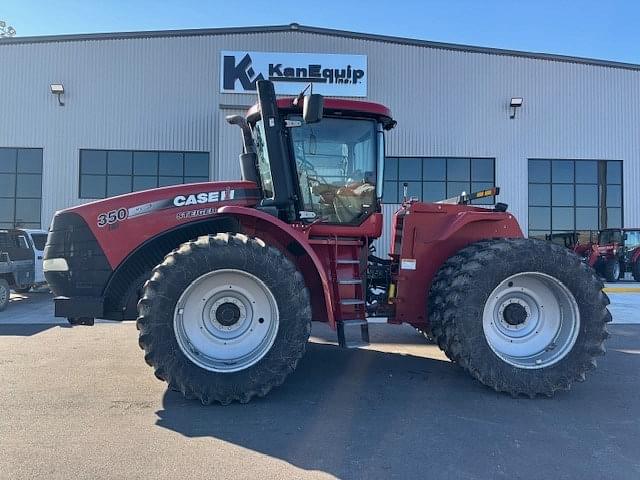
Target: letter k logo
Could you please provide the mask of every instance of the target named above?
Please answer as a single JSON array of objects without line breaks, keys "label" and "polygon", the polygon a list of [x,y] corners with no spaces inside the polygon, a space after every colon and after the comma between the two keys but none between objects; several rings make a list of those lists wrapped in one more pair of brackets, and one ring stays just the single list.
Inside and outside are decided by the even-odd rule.
[{"label": "letter k logo", "polygon": [[224,90],[234,90],[236,80],[239,80],[244,91],[256,91],[256,81],[265,79],[262,74],[255,76],[255,72],[251,65],[252,65],[252,60],[249,54],[246,54],[238,64],[235,63],[235,56],[229,55],[230,56],[225,55],[223,65],[223,86]]}]

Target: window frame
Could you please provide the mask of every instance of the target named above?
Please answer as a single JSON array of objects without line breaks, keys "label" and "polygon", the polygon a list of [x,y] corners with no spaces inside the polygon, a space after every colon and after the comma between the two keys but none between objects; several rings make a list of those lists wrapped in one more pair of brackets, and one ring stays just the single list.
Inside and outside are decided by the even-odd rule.
[{"label": "window frame", "polygon": [[[0,150],[13,150],[15,154],[14,159],[14,170],[11,172],[0,172],[3,175],[13,175],[13,195],[3,195],[0,191],[0,198],[6,200],[13,200],[13,211],[12,220],[8,221],[4,221],[0,220],[0,224],[7,224],[6,228],[1,226],[0,229],[27,228],[40,229],[42,224],[42,200],[44,160],[44,147],[15,146],[1,146]],[[38,209],[39,214],[37,222],[27,221],[22,221],[18,224],[17,220],[22,220],[17,217],[18,205],[18,200],[36,200],[39,202]],[[30,151],[35,150],[39,152],[40,172],[20,172],[19,159],[20,155],[20,151]],[[21,176],[35,177],[40,176],[39,189],[39,196],[21,196],[18,191],[19,177]]]},{"label": "window frame", "polygon": [[[385,201],[385,187],[381,201],[382,204],[399,204],[403,202],[400,200],[402,193],[402,184],[405,182],[416,182],[420,184],[420,201],[428,203],[433,200],[424,200],[424,184],[444,185],[445,196],[442,200],[450,197],[447,192],[449,184],[458,183],[468,183],[470,191],[466,193],[472,193],[474,190],[472,186],[475,183],[491,184],[493,189],[496,184],[496,157],[486,156],[441,156],[431,155],[427,156],[405,155],[385,155],[385,177],[383,177],[383,189],[385,183],[392,182],[396,184],[397,191],[396,202],[389,202]],[[449,180],[449,159],[460,159],[469,161],[469,177],[467,181]],[[420,162],[420,179],[404,180],[400,179],[400,165],[401,161],[407,159],[413,159]],[[481,180],[473,181],[473,160],[489,160],[492,164],[492,179],[489,181]],[[425,164],[430,160],[444,160],[444,180],[425,180]],[[387,162],[390,158],[395,159],[396,167],[396,171],[393,179],[386,179],[387,169]],[[491,203],[480,203],[473,200],[472,205],[479,206],[488,206],[495,205],[495,197],[491,197]]]},{"label": "window frame", "polygon": [[[193,180],[187,179],[201,178],[201,181],[211,181],[211,151],[183,150],[121,149],[123,148],[114,149],[80,148],[78,151],[78,177],[77,184],[79,200],[97,200],[130,193],[142,191],[134,189],[135,183],[135,178],[144,178],[153,177],[155,180],[155,187],[148,188],[159,188],[163,186],[175,185],[193,183]],[[83,173],[83,152],[100,152],[105,154],[105,169],[104,173]],[[182,158],[182,175],[165,175],[160,172],[160,154],[179,154]],[[109,174],[109,154],[112,152],[120,152],[129,154],[131,159],[129,174]],[[188,154],[207,156],[207,167],[208,173],[206,179],[204,177],[188,175],[186,168]],[[155,175],[139,174],[135,174],[135,161],[136,155],[141,153],[152,154],[155,156]],[[83,177],[96,177],[103,180],[104,196],[83,196]],[[109,185],[108,181],[109,177],[124,177],[129,179],[129,191],[115,194],[109,195]],[[160,184],[162,178],[181,179],[178,183],[163,185]]]},{"label": "window frame", "polygon": [[[597,209],[597,223],[595,231],[599,231],[611,228],[624,228],[624,163],[623,159],[565,158],[546,158],[534,157],[527,159],[527,209],[528,215],[527,228],[528,232],[544,232],[544,235],[556,233],[594,231],[593,229],[577,229],[578,209]],[[554,229],[553,216],[553,208],[571,208],[573,212],[573,229]],[[530,210],[532,208],[549,208],[549,230],[532,228]],[[554,187],[557,185],[571,186],[573,191],[573,204],[569,206],[559,205],[554,205]],[[572,182],[561,181],[554,182],[553,171],[553,162],[572,162]],[[531,161],[549,162],[549,180],[544,182],[538,181],[531,181],[530,169]],[[578,181],[577,174],[581,162],[596,162],[596,183]],[[597,191],[597,205],[590,205],[578,204],[578,186],[595,186]],[[548,186],[549,192],[549,201],[547,205],[532,204],[529,192],[531,185]],[[620,226],[601,225],[602,213],[603,208],[611,208],[620,209]],[[620,205],[611,207],[602,203],[602,198],[608,195],[607,187],[614,186],[620,188]],[[607,181],[607,175],[609,164],[619,163],[620,169],[620,183],[612,183]],[[601,183],[600,171],[602,167],[605,172],[604,178],[605,182]]]}]

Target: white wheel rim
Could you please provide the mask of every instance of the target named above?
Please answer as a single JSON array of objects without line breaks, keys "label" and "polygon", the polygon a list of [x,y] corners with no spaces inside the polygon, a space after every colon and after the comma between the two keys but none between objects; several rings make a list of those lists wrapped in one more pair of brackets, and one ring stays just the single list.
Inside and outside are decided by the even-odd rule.
[{"label": "white wheel rim", "polygon": [[194,280],[182,294],[177,302],[174,314],[174,331],[180,349],[191,362],[209,371],[230,373],[246,369],[261,360],[271,348],[277,335],[279,323],[279,314],[275,298],[267,286],[257,277],[247,272],[233,269],[224,269],[210,272]]},{"label": "white wheel rim", "polygon": [[548,367],[563,359],[572,349],[576,341],[580,327],[580,315],[577,303],[574,297],[564,284],[554,277],[538,272],[523,272],[508,277],[493,290],[486,302],[483,313],[483,328],[485,337],[492,351],[504,361],[513,366],[526,369],[536,369]]}]

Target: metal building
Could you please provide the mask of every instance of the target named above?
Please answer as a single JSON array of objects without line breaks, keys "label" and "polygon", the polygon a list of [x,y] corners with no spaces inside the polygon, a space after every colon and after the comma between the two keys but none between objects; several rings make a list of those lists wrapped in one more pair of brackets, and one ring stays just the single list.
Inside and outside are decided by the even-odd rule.
[{"label": "metal building", "polygon": [[[321,94],[361,97],[390,106],[399,126],[386,136],[385,213],[391,213],[401,199],[404,182],[411,195],[430,200],[495,184],[503,188],[499,201],[508,203],[529,235],[617,226],[640,226],[640,66],[580,58],[473,47],[292,25],[284,26],[12,38],[0,40],[2,111],[0,118],[0,228],[17,224],[46,228],[55,210],[108,195],[154,186],[204,179],[238,179],[239,132],[224,122],[224,116],[245,111],[256,99],[251,90],[259,76],[286,77],[278,86],[281,93],[293,93],[312,80]],[[389,239],[379,241],[383,254]]]}]

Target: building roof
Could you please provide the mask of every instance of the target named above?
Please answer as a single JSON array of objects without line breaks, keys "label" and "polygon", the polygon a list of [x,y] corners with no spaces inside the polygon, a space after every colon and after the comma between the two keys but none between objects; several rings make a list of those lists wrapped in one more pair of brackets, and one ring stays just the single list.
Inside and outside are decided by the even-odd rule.
[{"label": "building roof", "polygon": [[199,36],[289,32],[293,31],[322,35],[372,41],[456,51],[536,59],[635,70],[640,70],[640,65],[636,64],[580,57],[494,48],[431,41],[402,37],[365,33],[319,27],[308,26],[292,23],[287,25],[235,27],[170,30],[101,33],[2,38],[0,42],[0,46],[5,45],[78,41],[150,38],[180,37]]}]

